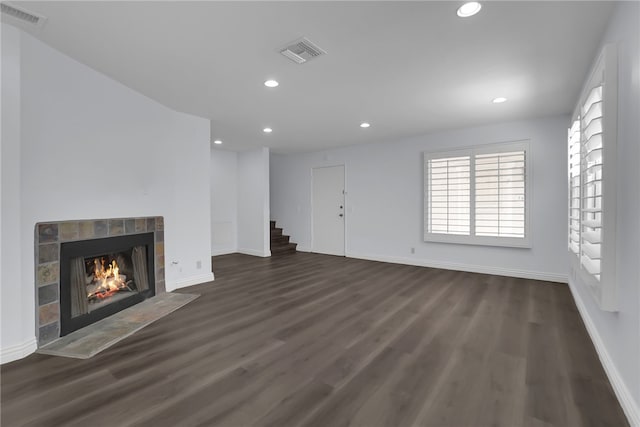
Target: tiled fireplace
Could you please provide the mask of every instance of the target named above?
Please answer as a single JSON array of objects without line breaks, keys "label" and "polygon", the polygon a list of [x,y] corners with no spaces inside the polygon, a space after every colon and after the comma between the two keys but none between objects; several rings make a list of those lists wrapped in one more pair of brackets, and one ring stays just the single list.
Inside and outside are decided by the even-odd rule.
[{"label": "tiled fireplace", "polygon": [[35,230],[35,264],[38,346],[42,346],[64,335],[110,315],[154,295],[165,292],[164,269],[164,217],[145,217],[37,223]]}]

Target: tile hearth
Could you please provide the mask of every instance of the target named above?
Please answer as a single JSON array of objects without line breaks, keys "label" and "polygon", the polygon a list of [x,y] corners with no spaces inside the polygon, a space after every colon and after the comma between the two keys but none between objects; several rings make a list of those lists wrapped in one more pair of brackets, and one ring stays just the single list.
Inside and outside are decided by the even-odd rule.
[{"label": "tile hearth", "polygon": [[82,359],[90,358],[133,334],[143,328],[182,307],[200,296],[196,294],[164,293],[159,296],[155,296],[140,303],[74,332],[38,349],[37,353]]}]

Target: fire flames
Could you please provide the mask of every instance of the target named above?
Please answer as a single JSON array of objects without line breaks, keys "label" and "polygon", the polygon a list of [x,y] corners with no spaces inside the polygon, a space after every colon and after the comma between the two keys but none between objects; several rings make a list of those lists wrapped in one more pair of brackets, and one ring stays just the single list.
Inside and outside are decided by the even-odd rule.
[{"label": "fire flames", "polygon": [[118,266],[116,261],[114,260],[105,267],[105,259],[101,257],[100,261],[97,257],[94,261],[94,265],[93,276],[91,282],[90,290],[88,293],[88,300],[101,300],[109,297],[121,290],[127,290],[126,277],[120,275]]}]

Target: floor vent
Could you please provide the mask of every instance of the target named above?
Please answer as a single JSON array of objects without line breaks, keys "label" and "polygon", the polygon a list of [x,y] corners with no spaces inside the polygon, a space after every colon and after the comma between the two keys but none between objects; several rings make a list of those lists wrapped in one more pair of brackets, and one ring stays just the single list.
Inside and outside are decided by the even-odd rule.
[{"label": "floor vent", "polygon": [[37,27],[42,27],[46,21],[47,18],[41,15],[36,14],[23,8],[18,7],[4,2],[0,4],[0,7],[3,17],[9,18],[10,21],[12,21]]},{"label": "floor vent", "polygon": [[280,49],[280,53],[289,59],[299,64],[305,63],[312,59],[326,54],[326,52],[306,38],[302,38],[289,44],[285,48]]}]

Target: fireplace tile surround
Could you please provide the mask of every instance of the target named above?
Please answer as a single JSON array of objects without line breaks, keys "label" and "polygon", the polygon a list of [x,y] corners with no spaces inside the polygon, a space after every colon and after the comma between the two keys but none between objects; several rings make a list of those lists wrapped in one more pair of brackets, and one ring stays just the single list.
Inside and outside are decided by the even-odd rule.
[{"label": "fireplace tile surround", "polygon": [[155,261],[155,295],[165,292],[164,261],[164,217],[138,217],[136,218],[126,218],[66,221],[37,223],[35,227],[35,277],[37,314],[36,315],[36,329],[39,347],[51,342],[60,337],[60,252],[62,243],[152,232],[154,233]]}]

